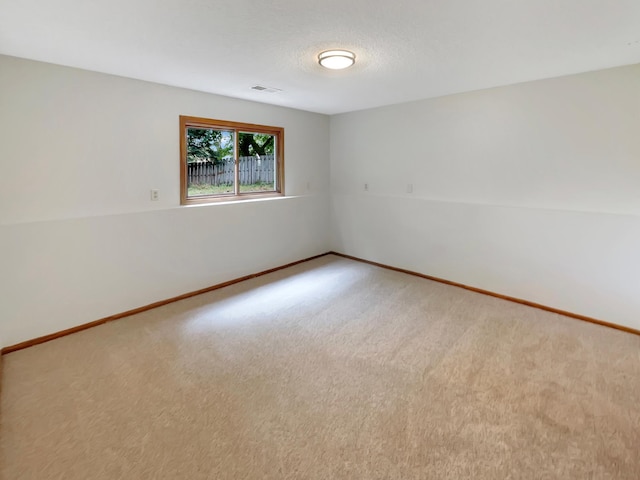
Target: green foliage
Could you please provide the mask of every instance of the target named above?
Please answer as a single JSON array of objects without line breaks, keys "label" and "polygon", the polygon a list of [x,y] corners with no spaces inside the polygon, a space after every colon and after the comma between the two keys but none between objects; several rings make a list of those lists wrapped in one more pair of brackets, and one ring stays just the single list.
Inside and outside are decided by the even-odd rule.
[{"label": "green foliage", "polygon": [[228,158],[233,156],[233,133],[224,131],[209,129],[188,128],[187,133],[187,160],[189,163],[196,162],[210,162],[216,164],[222,163]]},{"label": "green foliage", "polygon": [[239,133],[239,156],[248,156],[273,154],[275,149],[275,136],[267,134],[253,133]]},{"label": "green foliage", "polygon": [[[233,158],[233,149],[234,147],[233,132],[202,128],[188,128],[187,133],[187,160],[189,163],[200,162],[210,162],[214,164],[222,163],[229,158]],[[265,155],[273,154],[275,149],[275,136],[267,134],[253,133],[239,133],[238,144],[240,157],[246,156]]]}]

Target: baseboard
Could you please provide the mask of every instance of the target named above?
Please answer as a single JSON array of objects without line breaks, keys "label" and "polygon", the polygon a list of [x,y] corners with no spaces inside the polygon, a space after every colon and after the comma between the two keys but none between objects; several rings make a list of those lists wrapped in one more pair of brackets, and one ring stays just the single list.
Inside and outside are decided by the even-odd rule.
[{"label": "baseboard", "polygon": [[5,347],[0,350],[0,355],[3,355],[37,345],[103,324],[188,298],[205,293],[294,266],[315,259],[331,254],[352,260],[434,281],[490,296],[584,321],[619,330],[640,336],[640,330],[635,329],[586,316],[566,311],[540,304],[474,287],[448,280],[368,260],[337,252],[331,251],[284,265],[224,282],[202,289],[187,293],[103,318],[71,328]]},{"label": "baseboard", "polygon": [[66,336],[78,332],[116,320],[146,311],[191,297],[219,289],[238,283],[297,265],[318,258],[328,255],[329,252],[328,252],[293,262],[277,267],[241,277],[198,290],[190,292],[146,305],[141,307],[130,310],[106,317],[74,327],[9,346],[5,347],[0,350],[0,355],[4,355],[10,353]]},{"label": "baseboard", "polygon": [[580,320],[619,330],[636,335],[640,335],[640,331],[632,328],[620,325],[590,317],[562,310],[522,299],[501,294],[478,288],[452,281],[420,273],[405,269],[399,268],[376,262],[332,251],[331,254],[352,260],[403,273],[419,277],[460,288],[505,300],[569,317]]}]

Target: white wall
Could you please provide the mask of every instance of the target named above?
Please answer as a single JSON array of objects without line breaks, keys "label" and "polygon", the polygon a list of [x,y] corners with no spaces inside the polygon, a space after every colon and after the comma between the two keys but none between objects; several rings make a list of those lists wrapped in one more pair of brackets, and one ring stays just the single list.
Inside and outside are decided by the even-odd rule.
[{"label": "white wall", "polygon": [[[346,114],[329,118],[325,116],[8,57],[0,56],[0,346],[5,346],[332,249],[376,261],[429,274],[640,329],[640,65]],[[233,204],[179,207],[178,116],[182,114],[285,127],[286,198]],[[151,187],[161,190],[158,203],[148,200]],[[406,184],[413,183],[414,193],[406,194]],[[329,180],[333,189],[329,209]]]},{"label": "white wall", "polygon": [[[329,247],[328,227],[329,157],[329,118],[325,116],[15,58],[0,55],[0,336],[3,347],[136,307],[327,251]],[[179,118],[181,114],[285,127],[286,198],[202,206],[179,207]],[[159,188],[161,200],[151,203],[149,189]]]},{"label": "white wall", "polygon": [[[632,66],[439,98],[335,116],[331,118],[332,249],[349,254],[640,329],[640,65]],[[413,194],[406,193],[408,183],[413,184]]]}]

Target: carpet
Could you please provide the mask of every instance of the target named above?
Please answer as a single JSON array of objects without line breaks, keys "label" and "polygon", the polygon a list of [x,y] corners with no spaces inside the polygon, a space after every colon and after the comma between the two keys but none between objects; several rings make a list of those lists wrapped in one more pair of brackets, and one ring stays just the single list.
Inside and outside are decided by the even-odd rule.
[{"label": "carpet", "polygon": [[465,479],[640,479],[640,337],[424,279],[330,255],[4,356],[0,428],[0,458],[4,479]]}]

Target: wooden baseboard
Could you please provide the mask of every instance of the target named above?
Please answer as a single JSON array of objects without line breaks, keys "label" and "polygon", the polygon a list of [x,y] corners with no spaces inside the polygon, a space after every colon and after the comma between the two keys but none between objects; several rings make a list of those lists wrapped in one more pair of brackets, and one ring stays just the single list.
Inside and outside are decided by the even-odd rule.
[{"label": "wooden baseboard", "polygon": [[580,320],[612,328],[640,336],[640,330],[577,314],[521,299],[501,294],[409,270],[395,267],[337,252],[332,251],[256,273],[251,274],[195,291],[187,293],[103,318],[71,328],[2,348],[0,355],[6,354],[46,342],[109,322],[149,310],[181,300],[205,293],[294,266],[305,262],[331,254],[356,261],[442,283],[513,302]]},{"label": "wooden baseboard", "polygon": [[2,348],[0,355],[3,355],[37,345],[84,330],[116,320],[169,304],[184,299],[219,289],[238,283],[297,265],[318,258],[328,255],[329,252],[307,258],[274,268],[241,277],[208,287],[156,302],[137,308],[106,317],[87,323],[57,332],[47,335]]},{"label": "wooden baseboard", "polygon": [[522,299],[501,294],[436,277],[420,273],[405,269],[395,267],[332,251],[329,253],[337,256],[391,270],[423,278],[445,284],[461,288],[475,292],[539,309],[576,319],[623,331],[631,334],[640,335],[640,331],[632,328],[620,325],[578,314],[562,310]]}]

